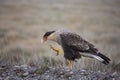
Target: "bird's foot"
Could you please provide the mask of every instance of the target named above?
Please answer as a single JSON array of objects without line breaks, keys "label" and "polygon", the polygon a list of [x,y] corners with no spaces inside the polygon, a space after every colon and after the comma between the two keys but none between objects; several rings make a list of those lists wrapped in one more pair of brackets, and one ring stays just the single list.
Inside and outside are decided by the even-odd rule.
[{"label": "bird's foot", "polygon": [[68,61],[67,67],[72,69],[73,66],[72,61]]},{"label": "bird's foot", "polygon": [[59,49],[54,47],[51,45],[50,44],[50,48],[58,54],[56,54],[57,56],[61,53],[62,55],[63,51]]}]

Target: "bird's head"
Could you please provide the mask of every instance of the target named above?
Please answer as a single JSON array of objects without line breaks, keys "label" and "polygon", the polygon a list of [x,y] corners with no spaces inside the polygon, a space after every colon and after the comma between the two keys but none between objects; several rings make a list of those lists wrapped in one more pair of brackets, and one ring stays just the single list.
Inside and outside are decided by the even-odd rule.
[{"label": "bird's head", "polygon": [[55,33],[54,35],[55,31],[49,31],[44,34],[42,39],[41,40],[42,43],[48,40],[54,40],[55,38]]}]

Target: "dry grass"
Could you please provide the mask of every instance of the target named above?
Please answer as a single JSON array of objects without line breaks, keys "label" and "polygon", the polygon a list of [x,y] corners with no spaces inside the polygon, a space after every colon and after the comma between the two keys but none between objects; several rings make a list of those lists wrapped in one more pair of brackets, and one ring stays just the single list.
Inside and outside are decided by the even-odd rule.
[{"label": "dry grass", "polygon": [[94,60],[83,58],[76,63],[75,63],[74,67],[77,68],[83,68],[95,70],[110,71],[120,71],[120,48],[119,50],[120,44],[120,7],[120,1],[118,0],[86,0],[71,0],[67,1],[63,0],[50,0],[52,1],[46,0],[1,0],[0,3],[0,63],[15,64],[36,64],[42,66],[65,66],[64,59],[62,55],[58,56],[55,55],[50,49],[48,45],[49,42],[42,44],[40,43],[40,39],[45,32],[49,30],[52,30],[58,28],[64,28],[69,29],[81,35],[87,40],[95,44],[97,48],[99,48],[102,53],[111,58],[111,64],[108,66],[106,66],[95,60]]}]

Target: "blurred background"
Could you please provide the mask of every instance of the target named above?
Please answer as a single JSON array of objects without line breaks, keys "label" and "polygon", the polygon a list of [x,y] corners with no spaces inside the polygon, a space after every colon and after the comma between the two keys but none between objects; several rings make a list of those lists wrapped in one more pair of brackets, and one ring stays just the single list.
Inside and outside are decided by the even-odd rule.
[{"label": "blurred background", "polygon": [[83,37],[83,38],[92,43],[97,47],[100,51],[111,59],[111,61],[110,65],[106,66],[99,62],[93,59],[85,58],[83,58],[74,63],[74,68],[80,69],[83,68],[92,70],[109,71],[120,71],[120,0],[0,0],[0,64],[4,63],[6,64],[17,65],[26,64],[30,65],[47,66],[58,66],[56,67],[66,66],[65,61],[63,57],[63,55],[56,56],[56,53],[50,49],[49,44],[54,44],[54,46],[58,46],[58,45],[52,42],[45,42],[47,43],[41,45],[40,40],[45,32],[51,30],[63,28],[70,30],[77,33]]}]

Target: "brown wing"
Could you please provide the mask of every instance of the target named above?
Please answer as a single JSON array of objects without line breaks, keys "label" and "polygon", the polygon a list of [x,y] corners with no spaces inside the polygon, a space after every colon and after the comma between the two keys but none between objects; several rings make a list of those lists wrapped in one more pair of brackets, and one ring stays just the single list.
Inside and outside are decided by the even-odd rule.
[{"label": "brown wing", "polygon": [[66,46],[67,46],[71,49],[75,51],[85,52],[87,55],[87,53],[96,54],[98,53],[98,50],[94,47],[95,46],[81,38],[79,35],[72,33],[63,33],[65,34],[61,34],[62,44],[63,42],[63,47]]},{"label": "brown wing", "polygon": [[[61,34],[61,39],[64,52],[64,56],[67,58],[70,57],[70,60],[72,56],[72,60],[76,59],[76,56],[79,54],[83,56],[88,57],[94,58],[105,64],[108,64],[110,60],[109,58],[99,52],[97,48],[93,47],[95,46],[81,38],[79,35],[72,33],[63,33],[65,34]],[[79,53],[79,52],[83,52],[84,53]]]}]

